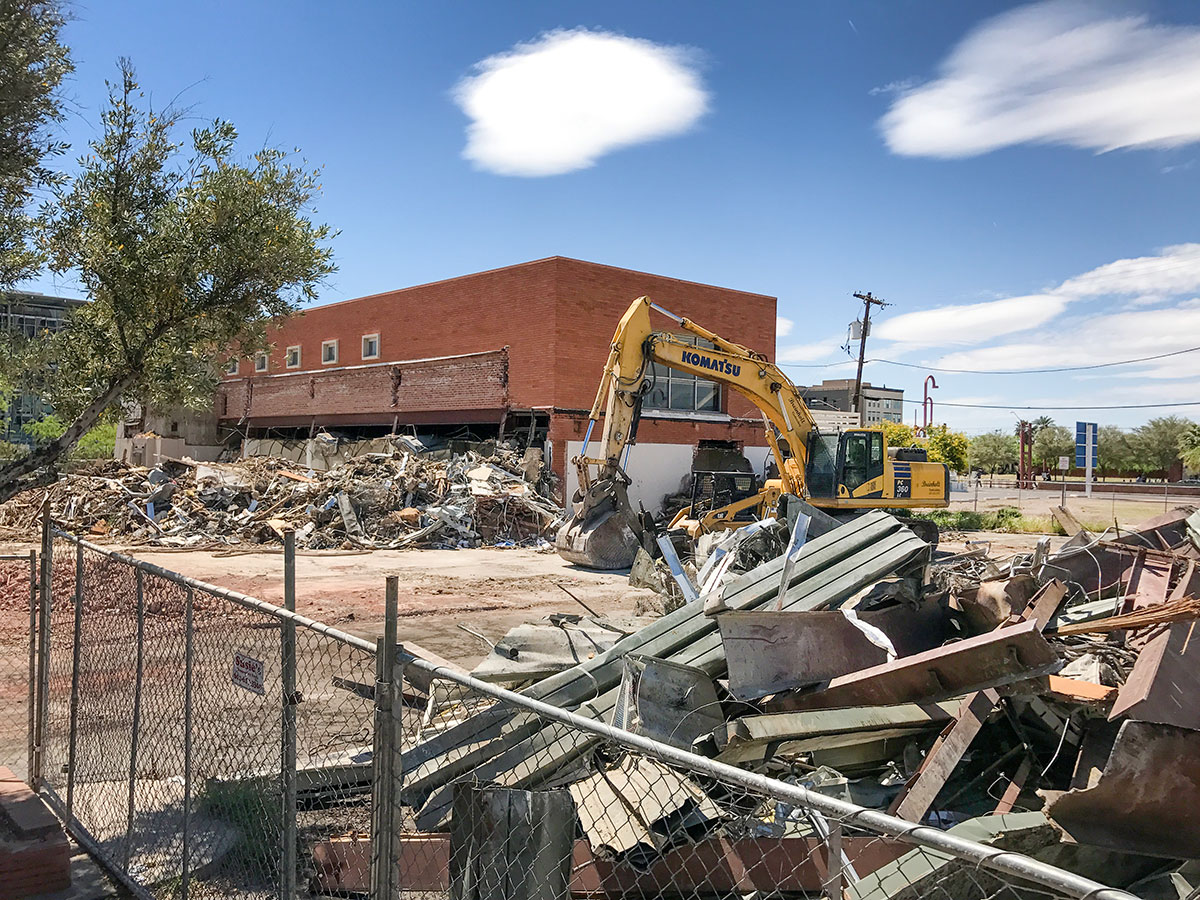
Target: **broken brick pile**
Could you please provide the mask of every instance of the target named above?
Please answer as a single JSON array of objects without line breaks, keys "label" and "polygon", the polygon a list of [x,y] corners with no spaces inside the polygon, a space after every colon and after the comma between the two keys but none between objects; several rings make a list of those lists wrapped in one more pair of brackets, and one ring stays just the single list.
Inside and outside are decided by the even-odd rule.
[{"label": "broken brick pile", "polygon": [[255,456],[231,463],[200,463],[187,459],[166,461],[154,468],[132,467],[111,460],[86,472],[64,475],[47,491],[28,491],[0,506],[0,526],[16,533],[36,534],[42,497],[48,494],[52,517],[59,528],[95,538],[110,538],[128,544],[197,548],[236,545],[279,544],[286,529],[295,530],[297,547],[309,549],[353,548],[452,547],[540,543],[556,528],[563,511],[550,497],[540,458],[501,447],[489,448],[489,453],[431,451],[397,442],[391,451],[352,458],[328,471],[316,472],[282,459]]}]

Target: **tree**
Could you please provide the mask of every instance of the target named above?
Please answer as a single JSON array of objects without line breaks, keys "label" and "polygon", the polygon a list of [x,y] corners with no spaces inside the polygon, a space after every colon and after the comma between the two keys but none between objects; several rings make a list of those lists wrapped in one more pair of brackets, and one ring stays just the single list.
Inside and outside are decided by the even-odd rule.
[{"label": "tree", "polygon": [[1017,445],[1015,437],[998,430],[978,435],[970,441],[970,463],[972,467],[981,469],[993,474],[1000,469],[1016,465],[1017,461]]},{"label": "tree", "polygon": [[1135,456],[1130,433],[1116,426],[1105,426],[1099,427],[1098,438],[1098,453],[1101,470],[1108,473],[1126,471],[1136,468]]},{"label": "tree", "polygon": [[1152,419],[1134,431],[1133,445],[1135,452],[1136,467],[1145,472],[1166,471],[1180,458],[1180,443],[1192,424],[1189,420],[1178,416],[1170,416]]},{"label": "tree", "polygon": [[964,433],[949,430],[946,424],[930,428],[926,441],[930,461],[944,463],[953,471],[961,473],[967,471],[970,442]]},{"label": "tree", "polygon": [[1057,468],[1059,457],[1064,456],[1073,457],[1075,449],[1075,438],[1064,426],[1050,425],[1041,428],[1037,433],[1032,446],[1032,455],[1035,462],[1048,468]]},{"label": "tree", "polygon": [[66,147],[51,136],[52,126],[62,119],[59,90],[63,78],[72,70],[67,48],[57,40],[65,20],[58,0],[4,0],[0,5],[0,187],[0,288],[5,288],[38,272],[42,258],[31,238],[34,220],[28,211],[36,191],[53,184],[57,178],[45,165],[46,159],[64,151]]},{"label": "tree", "polygon": [[1181,433],[1179,444],[1180,455],[1187,468],[1192,471],[1200,470],[1200,424],[1194,423],[1189,423],[1187,429]]},{"label": "tree", "polygon": [[66,329],[32,343],[26,375],[69,424],[63,434],[0,469],[0,501],[28,485],[32,474],[53,463],[116,406],[118,399],[199,407],[211,402],[220,364],[234,347],[244,350],[265,345],[265,326],[294,312],[302,301],[315,299],[317,286],[334,268],[328,242],[333,232],[309,220],[309,207],[319,187],[316,172],[293,167],[281,150],[263,149],[244,162],[235,158],[236,129],[224,120],[191,132],[187,154],[175,136],[180,115],[174,111],[156,112],[145,106],[130,63],[122,60],[120,81],[111,85],[99,135],[71,181],[60,186],[42,239],[54,272],[75,274],[92,301],[73,312]]},{"label": "tree", "polygon": [[896,422],[889,420],[882,420],[880,424],[889,447],[916,447],[921,446],[921,442],[912,427],[902,422]]},{"label": "tree", "polygon": [[1055,426],[1054,420],[1049,415],[1042,415],[1031,422],[1023,421],[1019,421],[1014,427],[1014,435],[1019,437],[1022,424],[1028,424],[1030,427],[1030,435],[1032,439],[1036,439],[1037,434],[1044,429]]}]

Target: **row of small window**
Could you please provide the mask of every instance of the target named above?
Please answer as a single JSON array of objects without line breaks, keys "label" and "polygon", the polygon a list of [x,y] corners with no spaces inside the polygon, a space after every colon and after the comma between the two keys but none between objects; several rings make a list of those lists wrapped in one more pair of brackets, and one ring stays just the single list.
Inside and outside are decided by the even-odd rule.
[{"label": "row of small window", "polygon": [[[380,337],[378,333],[362,336],[361,359],[365,361],[378,359],[380,354]],[[339,363],[339,341],[335,339],[322,342],[321,349],[321,364],[331,365]],[[300,344],[286,347],[285,360],[285,367],[289,369],[297,369],[301,367],[302,361]],[[259,352],[254,355],[254,371],[259,374],[269,371],[270,357],[268,352]],[[240,360],[235,357],[227,362],[226,375],[238,375]]]}]

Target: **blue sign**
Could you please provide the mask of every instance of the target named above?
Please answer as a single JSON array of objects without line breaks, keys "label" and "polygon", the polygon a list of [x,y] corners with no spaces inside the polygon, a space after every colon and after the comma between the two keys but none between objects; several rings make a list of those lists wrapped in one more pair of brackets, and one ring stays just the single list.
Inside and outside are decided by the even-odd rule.
[{"label": "blue sign", "polygon": [[1091,435],[1091,461],[1093,468],[1097,467],[1099,462],[1098,451],[1098,427],[1097,423],[1076,422],[1076,438],[1075,465],[1079,468],[1085,468],[1087,464],[1086,453],[1088,442],[1087,438],[1089,428]]}]

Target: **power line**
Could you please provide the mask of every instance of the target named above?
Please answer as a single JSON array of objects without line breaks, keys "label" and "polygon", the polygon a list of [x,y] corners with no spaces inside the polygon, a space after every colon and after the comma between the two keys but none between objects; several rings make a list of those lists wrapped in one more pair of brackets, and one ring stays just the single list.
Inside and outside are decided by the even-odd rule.
[{"label": "power line", "polygon": [[871,359],[866,361],[870,363],[878,362],[893,365],[936,372],[959,374],[1000,375],[1040,374],[1090,370],[1157,360],[1200,351],[1200,346],[1171,352],[1138,358],[1088,365],[1016,370],[978,370],[935,367],[883,359]]},{"label": "power line", "polygon": [[[1165,353],[1117,361],[1087,365],[1029,369],[995,370],[980,370],[949,368],[924,365],[878,358],[866,359],[865,363],[880,363],[933,372],[958,374],[993,375],[1009,375],[1042,374],[1090,370],[1133,364],[1167,358],[1200,351],[1200,346]],[[807,364],[779,363],[783,366],[793,368],[828,368],[853,363],[853,359],[821,364]]]},{"label": "power line", "polygon": [[[1028,406],[1004,404],[980,404],[958,403],[946,401],[937,401],[937,407],[946,406],[960,408],[1014,410],[1053,411],[1058,410],[1104,410],[1127,409],[1150,409],[1193,406],[1200,406],[1200,401],[1179,402],[1152,404],[1091,405]],[[922,403],[922,400],[904,398],[903,403]]]}]

